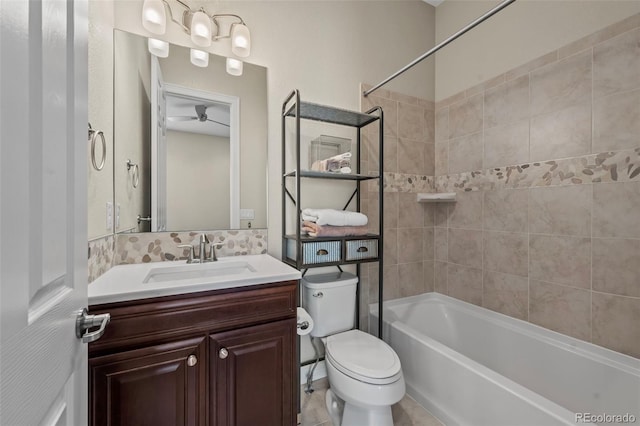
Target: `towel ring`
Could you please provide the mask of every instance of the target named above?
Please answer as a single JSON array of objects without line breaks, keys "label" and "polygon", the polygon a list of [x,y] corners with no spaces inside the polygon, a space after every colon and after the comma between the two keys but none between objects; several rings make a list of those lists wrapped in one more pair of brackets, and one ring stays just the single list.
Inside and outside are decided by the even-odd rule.
[{"label": "towel ring", "polygon": [[129,171],[133,168],[132,184],[133,188],[137,188],[139,183],[139,166],[137,163],[133,163],[129,158],[126,163],[127,169]]},{"label": "towel ring", "polygon": [[[106,157],[106,142],[105,137],[103,132],[94,130],[88,122],[88,138],[91,142],[91,161],[93,166],[97,171],[101,171],[105,165]],[[102,146],[102,158],[98,165],[96,158],[96,140],[98,136],[100,137]]]}]

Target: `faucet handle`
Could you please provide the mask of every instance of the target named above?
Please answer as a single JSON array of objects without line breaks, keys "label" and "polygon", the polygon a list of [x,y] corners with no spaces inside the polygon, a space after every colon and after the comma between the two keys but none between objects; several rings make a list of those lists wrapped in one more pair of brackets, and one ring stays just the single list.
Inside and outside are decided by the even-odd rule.
[{"label": "faucet handle", "polygon": [[192,245],[187,245],[189,244],[185,245],[180,245],[177,247],[182,248],[188,248],[189,250],[188,254],[187,263],[193,263],[195,255],[194,248]]},{"label": "faucet handle", "polygon": [[215,251],[216,247],[220,247],[224,246],[224,243],[211,243],[210,246],[210,255],[208,261],[213,262],[217,261],[218,260]]},{"label": "faucet handle", "polygon": [[210,242],[206,234],[204,233],[203,232],[200,236],[200,243],[209,244]]}]

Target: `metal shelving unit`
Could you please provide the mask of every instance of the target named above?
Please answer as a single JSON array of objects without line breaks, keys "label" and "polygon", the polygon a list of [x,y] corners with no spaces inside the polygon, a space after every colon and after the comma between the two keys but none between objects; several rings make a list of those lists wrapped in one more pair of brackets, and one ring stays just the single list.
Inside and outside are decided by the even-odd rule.
[{"label": "metal shelving unit", "polygon": [[[293,90],[284,101],[282,107],[282,231],[282,260],[294,267],[305,272],[308,268],[355,264],[360,278],[360,264],[366,262],[379,262],[379,302],[383,300],[383,191],[383,158],[380,154],[379,170],[376,175],[361,174],[361,135],[363,127],[378,124],[379,144],[379,152],[383,153],[383,110],[379,107],[375,107],[365,113],[357,112],[301,101],[299,90]],[[361,210],[361,184],[366,181],[377,179],[379,183],[379,201],[378,205],[379,223],[378,233],[356,236],[334,237],[310,237],[301,233],[301,209],[300,201],[302,196],[301,183],[303,179],[320,179],[350,181],[354,183],[355,189],[345,204],[344,211],[355,200],[357,212]],[[343,174],[302,170],[300,154],[301,124],[302,120],[310,120],[355,128],[356,132],[356,140],[355,147],[357,159],[355,174]],[[287,143],[293,143],[295,148],[295,169],[287,170]],[[287,232],[288,207],[295,208],[296,222],[295,231]],[[287,131],[286,124],[288,120],[295,123],[293,140],[287,141]],[[378,303],[378,337],[382,338],[382,303]],[[293,193],[286,187],[289,181],[295,181],[295,189]],[[357,300],[360,301],[360,279],[357,288]],[[356,308],[359,323],[359,301]]]}]

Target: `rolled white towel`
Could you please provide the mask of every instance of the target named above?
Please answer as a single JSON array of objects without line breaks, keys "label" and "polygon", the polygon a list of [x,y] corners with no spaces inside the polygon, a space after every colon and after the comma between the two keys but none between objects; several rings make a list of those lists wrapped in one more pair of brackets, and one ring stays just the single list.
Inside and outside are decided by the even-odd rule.
[{"label": "rolled white towel", "polygon": [[345,211],[332,209],[307,209],[302,209],[302,218],[307,221],[314,222],[319,225],[344,226],[365,226],[368,222],[367,216],[358,212]]}]

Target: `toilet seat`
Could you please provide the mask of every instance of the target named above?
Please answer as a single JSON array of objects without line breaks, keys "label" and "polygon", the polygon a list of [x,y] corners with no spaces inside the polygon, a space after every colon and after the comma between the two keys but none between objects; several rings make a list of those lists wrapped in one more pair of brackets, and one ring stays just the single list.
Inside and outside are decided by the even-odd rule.
[{"label": "toilet seat", "polygon": [[383,341],[359,330],[351,330],[326,337],[325,349],[325,354],[327,358],[337,370],[348,376],[365,383],[380,385],[389,384],[394,382],[401,378],[402,374],[400,361],[397,355],[390,346]]}]

